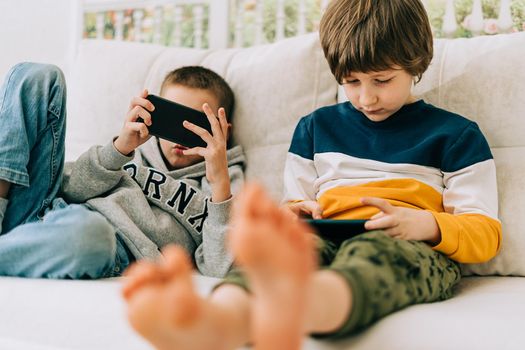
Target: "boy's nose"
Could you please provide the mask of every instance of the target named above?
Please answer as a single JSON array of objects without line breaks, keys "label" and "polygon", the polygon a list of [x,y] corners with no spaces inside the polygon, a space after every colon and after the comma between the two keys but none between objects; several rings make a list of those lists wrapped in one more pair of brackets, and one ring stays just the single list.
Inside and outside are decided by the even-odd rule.
[{"label": "boy's nose", "polygon": [[360,92],[359,101],[360,103],[363,108],[368,109],[372,108],[377,101],[377,96],[372,92],[368,90],[364,89]]}]

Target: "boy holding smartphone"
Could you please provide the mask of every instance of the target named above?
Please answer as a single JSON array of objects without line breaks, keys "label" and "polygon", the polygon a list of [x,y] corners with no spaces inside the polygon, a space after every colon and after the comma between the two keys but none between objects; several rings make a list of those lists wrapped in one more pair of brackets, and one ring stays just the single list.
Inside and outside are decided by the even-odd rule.
[{"label": "boy holding smartphone", "polygon": [[232,261],[224,246],[224,238],[233,194],[242,185],[244,157],[240,147],[227,148],[230,125],[225,116],[232,116],[233,93],[227,83],[215,73],[203,67],[184,67],[167,74],[161,88],[161,95],[165,98],[205,112],[212,127],[211,133],[195,125],[185,124],[186,128],[200,136],[208,147],[187,148],[149,135],[147,125],[151,125],[150,113],[155,107],[146,99],[147,91],[132,99],[121,134],[105,146],[93,146],[75,162],[64,164],[65,106],[65,81],[59,69],[49,65],[22,63],[11,69],[3,88],[0,115],[0,214],[0,266],[0,275],[58,278],[99,278],[119,275],[133,260],[144,259],[155,260],[161,256],[159,249],[170,243],[178,245],[193,256],[198,270],[206,275],[223,276],[230,268]]}]

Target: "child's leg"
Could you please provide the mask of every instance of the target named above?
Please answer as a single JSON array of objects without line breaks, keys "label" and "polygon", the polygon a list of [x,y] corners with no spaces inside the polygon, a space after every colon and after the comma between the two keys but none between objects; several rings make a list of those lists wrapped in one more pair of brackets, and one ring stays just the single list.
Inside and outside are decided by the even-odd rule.
[{"label": "child's leg", "polygon": [[410,305],[447,299],[452,296],[452,287],[460,280],[460,271],[458,265],[441,254],[433,250],[426,244],[422,242],[401,240],[392,238],[380,231],[375,231],[360,235],[343,243],[329,269],[341,274],[345,278],[353,293],[353,312],[343,326],[336,332],[325,336],[336,338],[350,334],[393,312]]},{"label": "child's leg", "polygon": [[4,217],[2,233],[6,233],[20,224],[37,220],[55,197],[59,189],[63,170],[65,126],[66,113],[65,106],[66,97],[65,82],[62,72],[55,66],[39,64],[21,63],[12,68],[8,74],[0,92],[0,174],[2,197],[6,197],[9,201]]},{"label": "child's leg", "polygon": [[[311,332],[330,332],[339,329],[347,318],[351,308],[351,292],[344,278],[332,271],[315,272],[315,249],[308,228],[277,208],[258,187],[251,186],[238,198],[232,220],[232,230],[230,237],[233,252],[250,280],[253,292],[248,292],[237,285],[225,284],[216,289],[208,300],[200,299],[192,289],[189,268],[176,268],[181,265],[188,265],[180,257],[169,267],[156,266],[145,263],[140,264],[130,272],[131,278],[125,290],[133,326],[159,349],[232,349],[253,341],[256,349],[299,350],[304,335]],[[179,305],[191,305],[191,309],[176,307]]]},{"label": "child's leg", "polygon": [[51,210],[44,216],[43,221],[23,224],[18,226],[6,234],[0,236],[0,275],[18,276],[36,278],[97,278],[115,275],[115,268],[121,269],[125,267],[120,260],[116,261],[116,247],[115,228],[100,214],[90,210],[82,205],[67,205],[62,201],[64,207]]},{"label": "child's leg", "polygon": [[[316,235],[310,236],[314,239],[319,263],[321,268],[329,266],[335,257],[339,248],[335,242],[323,239]],[[249,293],[251,289],[250,284],[245,273],[240,267],[235,267],[230,270],[221,282],[214,287],[214,291],[220,287],[228,285],[234,285]]]}]

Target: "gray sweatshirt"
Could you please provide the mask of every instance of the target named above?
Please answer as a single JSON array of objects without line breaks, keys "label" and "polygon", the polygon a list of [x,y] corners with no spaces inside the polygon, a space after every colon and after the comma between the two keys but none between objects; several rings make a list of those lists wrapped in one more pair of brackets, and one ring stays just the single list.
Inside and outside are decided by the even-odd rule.
[{"label": "gray sweatshirt", "polygon": [[[201,274],[217,277],[223,277],[231,267],[233,259],[225,247],[225,235],[227,230],[232,199],[217,203],[211,202],[211,188],[205,177],[205,161],[180,169],[169,171],[162,157],[157,138],[153,137],[129,156],[125,156],[116,150],[112,142],[105,146],[93,146],[76,161],[65,165],[62,194],[65,200],[72,203],[85,203],[88,207],[101,213],[116,228],[117,232],[137,259],[157,259],[160,255],[160,248],[168,244],[173,243],[181,246],[194,256],[196,266]],[[228,163],[232,194],[238,193],[243,183],[244,156],[240,145],[227,150]]]}]

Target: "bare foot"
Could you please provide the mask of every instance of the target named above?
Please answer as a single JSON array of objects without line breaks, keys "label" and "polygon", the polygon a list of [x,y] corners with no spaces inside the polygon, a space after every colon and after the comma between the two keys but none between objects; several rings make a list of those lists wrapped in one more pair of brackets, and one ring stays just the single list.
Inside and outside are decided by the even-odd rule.
[{"label": "bare foot", "polygon": [[142,261],[132,266],[126,273],[128,278],[123,289],[123,295],[128,304],[128,317],[133,328],[160,350],[176,349],[181,350],[192,350],[231,349],[236,348],[229,339],[228,315],[197,295],[193,288],[191,272],[191,264],[184,250],[179,247],[171,246],[163,251],[165,260],[158,264]]},{"label": "bare foot", "polygon": [[305,312],[309,286],[316,264],[314,241],[308,233],[312,231],[306,225],[294,219],[289,212],[277,207],[258,185],[251,184],[246,187],[237,200],[232,219],[232,230],[230,234],[230,246],[239,263],[247,274],[254,297],[252,303],[252,338],[256,349],[267,350],[300,350],[305,331]]}]

